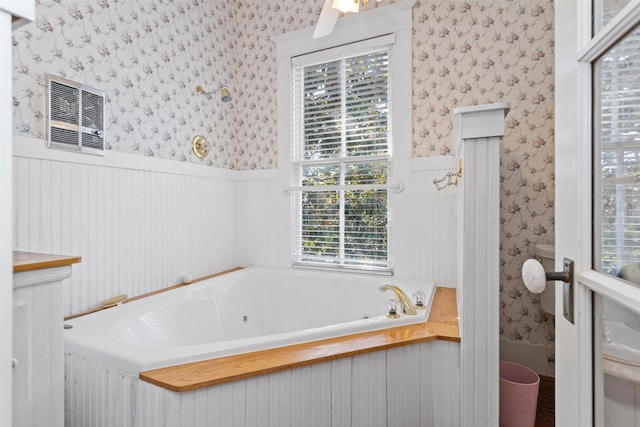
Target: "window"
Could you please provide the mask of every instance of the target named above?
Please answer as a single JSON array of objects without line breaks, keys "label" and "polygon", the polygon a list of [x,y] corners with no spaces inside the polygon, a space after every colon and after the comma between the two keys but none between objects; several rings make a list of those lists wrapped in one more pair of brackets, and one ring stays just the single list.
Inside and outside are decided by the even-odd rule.
[{"label": "window", "polygon": [[[279,265],[322,267],[388,274],[404,274],[412,264],[412,239],[415,233],[412,229],[412,30],[414,1],[407,0],[339,19],[332,34],[322,38],[313,38],[313,27],[279,35],[273,38],[277,45],[277,78],[278,181],[284,197],[276,199],[280,214],[273,226],[278,240],[274,242],[273,261]],[[290,234],[280,242],[279,235]]]},{"label": "window", "polygon": [[[296,264],[350,268],[389,269],[388,213],[389,209],[388,180],[391,159],[389,67],[390,43],[374,49],[360,50],[357,44],[352,48],[354,52],[344,53],[337,58],[331,58],[331,52],[301,56],[293,60],[293,91],[292,174],[295,190],[292,197],[294,225],[293,230],[293,257]],[[393,41],[393,37],[384,37],[376,43]]]}]

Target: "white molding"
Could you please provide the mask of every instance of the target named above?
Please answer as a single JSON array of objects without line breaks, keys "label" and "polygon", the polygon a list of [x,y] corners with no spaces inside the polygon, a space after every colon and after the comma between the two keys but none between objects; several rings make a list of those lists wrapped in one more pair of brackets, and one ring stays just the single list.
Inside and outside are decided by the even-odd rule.
[{"label": "white molding", "polygon": [[576,275],[575,280],[582,285],[587,287],[595,293],[602,295],[616,303],[636,313],[640,313],[640,289],[636,286],[621,286],[620,279],[615,277],[592,270],[587,270]]},{"label": "white molding", "polygon": [[[595,45],[601,43],[592,39],[592,16],[591,1],[564,1],[555,3],[555,21],[564,23],[555,27],[555,156],[556,222],[555,226],[556,262],[556,271],[561,268],[563,257],[575,260],[575,269],[578,273],[590,269],[592,264],[592,218],[591,211],[593,201],[592,176],[592,69],[591,64],[578,61],[579,55],[586,60],[586,54],[597,55],[596,50],[602,49],[606,43],[594,49]],[[587,427],[593,425],[594,401],[592,350],[592,303],[590,290],[576,283],[574,290],[574,324],[563,317],[563,286],[557,285],[555,289],[556,311],[556,425],[576,425]],[[608,30],[599,34],[614,34]]]},{"label": "white molding", "polygon": [[[504,135],[504,119],[510,108],[510,103],[495,103],[490,104],[456,108],[453,112],[453,127],[452,132],[453,152],[455,156],[459,157],[462,141],[470,138],[483,138]],[[498,112],[502,114],[495,114]]]},{"label": "white molding", "polygon": [[632,0],[603,28],[595,34],[593,38],[589,39],[587,43],[578,55],[578,60],[582,62],[589,63],[596,60],[608,50],[610,49],[613,44],[626,35],[637,26],[640,16],[640,0]]},{"label": "white molding", "polygon": [[459,269],[461,328],[461,426],[497,426],[499,411],[499,262],[500,138],[504,133],[504,119],[510,104],[492,104],[457,110],[453,115],[453,128],[459,130],[454,134],[459,140],[453,140],[454,146],[462,146],[459,155],[463,161],[463,177],[459,205],[461,222],[458,239]]},{"label": "white molding", "polygon": [[72,272],[72,267],[69,265],[57,267],[41,269],[29,271],[14,273],[13,278],[13,288],[16,289],[64,280],[64,279],[69,278]]},{"label": "white molding", "polygon": [[238,171],[163,159],[114,151],[106,151],[105,156],[100,156],[57,149],[47,148],[45,140],[29,137],[14,135],[13,152],[14,157],[20,157],[89,165],[143,171],[157,172],[214,179],[235,180],[237,175]]}]

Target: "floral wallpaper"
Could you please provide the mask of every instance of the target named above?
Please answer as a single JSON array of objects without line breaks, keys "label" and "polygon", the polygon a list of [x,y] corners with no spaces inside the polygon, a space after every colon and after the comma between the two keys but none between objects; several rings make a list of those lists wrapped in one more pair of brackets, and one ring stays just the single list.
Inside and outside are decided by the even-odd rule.
[{"label": "floral wallpaper", "polygon": [[455,107],[502,101],[511,102],[501,154],[501,265],[501,320],[500,331],[502,339],[550,347],[554,340],[553,318],[541,311],[538,296],[527,292],[520,277],[521,265],[532,255],[535,242],[552,242],[554,233],[554,37],[554,13],[552,1],[501,0],[485,1],[463,1],[422,2],[414,11],[414,99],[413,150],[416,157],[446,154],[450,151],[451,113]]},{"label": "floral wallpaper", "polygon": [[[108,93],[107,138],[111,150],[243,170],[277,168],[276,120],[276,71],[274,35],[314,25],[323,2],[286,0],[111,0],[79,1],[39,0],[37,9],[38,21],[14,32],[14,121],[16,133],[44,138],[42,99],[44,73],[51,73],[103,89]],[[455,107],[503,101],[512,103],[502,147],[501,186],[501,339],[550,347],[554,339],[553,319],[540,310],[538,297],[527,292],[519,276],[522,263],[532,255],[535,242],[552,242],[554,233],[554,49],[554,0],[418,0],[414,9],[413,153],[415,157],[446,155],[451,151],[451,114]],[[234,93],[234,102],[222,104],[218,99],[194,95],[195,84],[210,89],[227,82]],[[190,153],[188,142],[195,133],[202,133],[214,144],[213,153],[203,162]],[[383,7],[394,0],[372,1],[363,9]]]},{"label": "floral wallpaper", "polygon": [[[194,0],[184,1],[162,0],[113,0],[79,1],[39,0],[37,4],[37,21],[13,33],[14,93],[14,124],[16,133],[45,139],[44,100],[45,74],[50,73],[106,91],[106,139],[107,149],[168,159],[232,168],[234,139],[233,125],[234,103],[220,103],[219,97],[195,96],[195,86],[200,85],[210,91],[229,81],[234,73],[234,60],[228,41],[235,38],[233,2]],[[213,146],[212,154],[202,162],[192,155],[189,142],[195,134],[204,134]]]}]

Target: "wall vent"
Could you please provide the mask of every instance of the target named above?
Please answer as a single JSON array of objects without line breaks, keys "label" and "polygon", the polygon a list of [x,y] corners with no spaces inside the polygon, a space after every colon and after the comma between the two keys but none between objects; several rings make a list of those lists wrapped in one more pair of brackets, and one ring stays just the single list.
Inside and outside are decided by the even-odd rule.
[{"label": "wall vent", "polygon": [[49,148],[59,148],[95,154],[104,155],[105,151],[105,92],[100,90],[55,76],[46,75],[47,91],[47,139]]}]

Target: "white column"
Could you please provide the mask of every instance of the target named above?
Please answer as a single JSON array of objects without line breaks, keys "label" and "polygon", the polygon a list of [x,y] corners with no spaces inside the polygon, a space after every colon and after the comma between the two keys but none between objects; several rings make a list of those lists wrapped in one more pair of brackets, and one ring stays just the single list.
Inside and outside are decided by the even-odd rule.
[{"label": "white column", "polygon": [[500,137],[504,135],[504,119],[510,108],[508,102],[455,109],[453,116],[453,146],[463,163],[459,209],[460,226],[458,238],[459,276],[458,281],[460,294],[459,307],[461,331],[461,426],[498,426],[499,401],[499,261]]},{"label": "white column", "polygon": [[0,425],[11,426],[12,367],[11,369],[12,350],[12,272],[13,268],[12,253],[12,146],[11,142],[12,112],[10,104],[11,96],[11,66],[4,61],[11,58],[11,15],[0,10],[0,57],[3,63],[0,75],[0,238],[0,340],[1,344],[0,349]]},{"label": "white column", "polygon": [[12,15],[18,15],[31,20],[35,20],[35,0],[0,0],[0,78],[0,344],[0,402],[0,426],[12,426],[12,343],[13,339],[12,330],[13,305],[12,300],[13,259],[12,216],[12,142],[13,116],[11,103],[12,95],[12,47],[11,43]]}]

